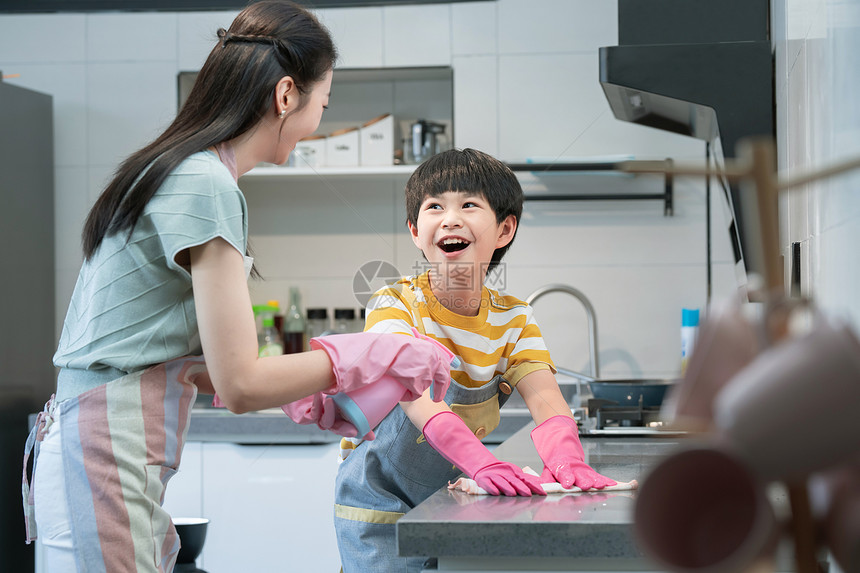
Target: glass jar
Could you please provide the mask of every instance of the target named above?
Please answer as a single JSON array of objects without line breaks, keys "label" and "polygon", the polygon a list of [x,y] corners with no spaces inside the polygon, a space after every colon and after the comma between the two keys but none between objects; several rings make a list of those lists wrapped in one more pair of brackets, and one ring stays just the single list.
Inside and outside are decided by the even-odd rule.
[{"label": "glass jar", "polygon": [[328,314],[326,308],[309,308],[307,311],[307,337],[309,341],[312,338],[322,336],[330,330],[330,326]]}]

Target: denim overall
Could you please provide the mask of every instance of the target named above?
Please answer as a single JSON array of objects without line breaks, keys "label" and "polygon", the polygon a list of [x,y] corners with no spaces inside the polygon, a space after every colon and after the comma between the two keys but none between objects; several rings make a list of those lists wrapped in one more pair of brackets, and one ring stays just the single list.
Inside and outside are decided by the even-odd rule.
[{"label": "denim overall", "polygon": [[[362,442],[340,465],[336,481],[335,504],[335,529],[344,573],[420,572],[427,558],[422,557],[399,557],[396,542],[396,520],[462,473],[432,448],[400,407],[396,407],[377,427],[375,440]],[[498,391],[504,378],[497,376],[480,388],[467,388],[452,380],[444,400],[479,436],[487,435],[499,425],[498,411],[509,395]],[[483,423],[481,428],[473,428],[470,423],[477,409],[489,414],[491,423]]]}]

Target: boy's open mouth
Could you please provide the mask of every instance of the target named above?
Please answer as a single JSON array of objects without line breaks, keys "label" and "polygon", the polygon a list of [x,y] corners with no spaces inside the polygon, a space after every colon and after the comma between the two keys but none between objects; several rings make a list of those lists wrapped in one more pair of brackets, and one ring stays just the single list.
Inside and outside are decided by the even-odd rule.
[{"label": "boy's open mouth", "polygon": [[440,249],[447,253],[451,253],[463,250],[464,249],[469,246],[469,242],[463,239],[455,238],[446,238],[436,244]]}]

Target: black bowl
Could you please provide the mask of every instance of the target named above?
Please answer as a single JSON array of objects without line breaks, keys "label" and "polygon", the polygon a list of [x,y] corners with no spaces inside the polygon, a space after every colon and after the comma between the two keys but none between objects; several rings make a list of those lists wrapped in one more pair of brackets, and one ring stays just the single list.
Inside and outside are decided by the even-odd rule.
[{"label": "black bowl", "polygon": [[203,518],[173,518],[173,522],[180,539],[180,550],[177,559],[177,564],[181,564],[194,563],[201,552],[204,544],[208,524],[210,520]]}]

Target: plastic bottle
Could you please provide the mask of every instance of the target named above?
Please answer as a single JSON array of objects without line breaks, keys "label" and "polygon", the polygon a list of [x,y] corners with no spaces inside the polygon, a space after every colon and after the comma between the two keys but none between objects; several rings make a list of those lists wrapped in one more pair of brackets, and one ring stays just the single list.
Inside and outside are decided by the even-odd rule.
[{"label": "plastic bottle", "polygon": [[279,309],[277,307],[268,305],[255,305],[253,308],[255,314],[259,316],[261,321],[258,332],[258,356],[262,357],[283,355],[284,351],[283,341],[280,334],[274,325],[274,318]]},{"label": "plastic bottle", "polygon": [[681,375],[685,373],[690,356],[695,346],[699,324],[699,309],[682,309],[681,344]]},{"label": "plastic bottle", "polygon": [[318,337],[330,330],[327,308],[309,308],[307,311],[307,337],[308,341],[312,338]]},{"label": "plastic bottle", "polygon": [[[405,395],[407,389],[393,377],[383,376],[378,381],[348,393],[336,393],[332,398],[343,416],[347,420],[356,427],[359,437],[363,437],[380,423]],[[429,337],[417,335],[434,343],[449,357],[452,368],[460,367],[460,359],[443,345]]]},{"label": "plastic bottle", "polygon": [[272,299],[267,301],[266,305],[275,307],[278,309],[274,316],[274,326],[283,340],[284,324],[284,317],[280,310],[280,301]]},{"label": "plastic bottle", "polygon": [[285,316],[284,325],[284,353],[288,354],[301,352],[305,350],[305,340],[306,322],[301,310],[301,296],[298,287],[290,287],[290,307]]}]

